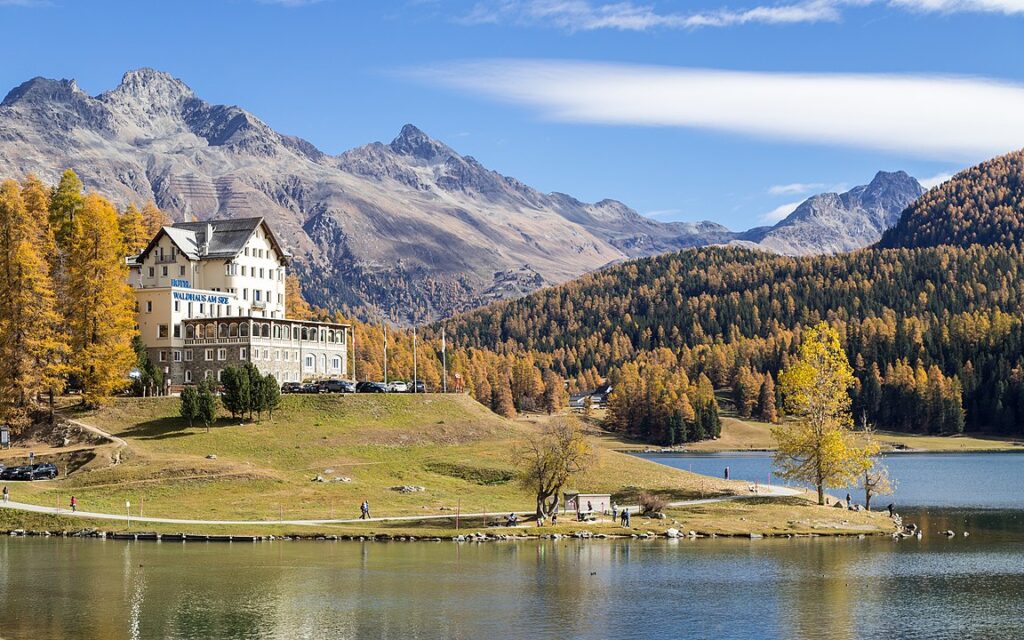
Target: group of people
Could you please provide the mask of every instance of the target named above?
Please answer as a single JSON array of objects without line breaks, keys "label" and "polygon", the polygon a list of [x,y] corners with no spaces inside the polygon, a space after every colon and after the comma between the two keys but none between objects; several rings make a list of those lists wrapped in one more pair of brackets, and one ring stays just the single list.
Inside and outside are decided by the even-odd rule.
[{"label": "group of people", "polygon": [[370,507],[368,501],[364,499],[360,506],[361,516],[360,514],[360,519],[370,519]]}]

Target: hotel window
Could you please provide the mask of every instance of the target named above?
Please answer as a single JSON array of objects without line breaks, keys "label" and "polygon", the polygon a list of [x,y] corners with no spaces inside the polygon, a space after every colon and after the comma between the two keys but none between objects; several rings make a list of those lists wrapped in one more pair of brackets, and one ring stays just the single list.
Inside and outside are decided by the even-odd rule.
[{"label": "hotel window", "polygon": [[174,302],[174,312],[176,312],[176,313],[180,311],[180,301],[176,300]]},{"label": "hotel window", "polygon": [[192,302],[189,302],[187,306],[187,314],[191,319],[193,312],[193,307]]},{"label": "hotel window", "polygon": [[207,361],[212,361],[214,358],[214,350],[212,349],[206,349],[204,354],[206,362]]},{"label": "hotel window", "polygon": [[153,309],[153,305],[152,301],[147,301],[146,304],[146,312],[151,314]]},{"label": "hotel window", "polygon": [[280,350],[275,350],[275,355],[274,353],[275,359],[274,357],[275,361],[280,361],[281,359],[281,354]]},{"label": "hotel window", "polygon": [[159,362],[166,362],[166,352],[164,351],[160,351],[158,357]]},{"label": "hotel window", "polygon": [[[244,255],[247,256],[251,255],[250,254],[250,250],[249,247],[245,247],[244,251]],[[244,276],[244,271],[243,274]],[[243,268],[244,270],[244,267]]]},{"label": "hotel window", "polygon": [[243,300],[248,300],[248,291],[247,287],[242,289],[242,294]]},{"label": "hotel window", "polygon": [[173,351],[173,361],[176,362],[181,362],[182,360],[182,354],[180,350],[177,350]]},{"label": "hotel window", "polygon": [[204,373],[204,378],[206,379],[210,379],[212,376],[212,371],[210,370],[206,370]]},{"label": "hotel window", "polygon": [[181,276],[185,276],[186,274],[186,266],[184,265],[180,265],[179,268],[179,275]]},{"label": "hotel window", "polygon": [[270,359],[269,354],[269,350],[265,349],[264,348],[262,355],[263,355],[263,359],[269,361]]},{"label": "hotel window", "polygon": [[184,379],[185,383],[191,383],[192,381],[192,372],[189,370],[185,370],[184,375]]},{"label": "hotel window", "polygon": [[247,358],[246,348],[243,347],[239,349],[239,359],[243,361]]},{"label": "hotel window", "polygon": [[334,357],[332,360],[332,367],[335,371],[340,370],[341,366],[341,361],[339,357]]},{"label": "hotel window", "polygon": [[244,265],[242,265],[241,268],[241,274],[242,276],[246,276],[247,274],[247,267]]},{"label": "hotel window", "polygon": [[217,370],[216,378],[218,382],[221,382],[222,370]]},{"label": "hotel window", "polygon": [[167,338],[169,334],[168,333],[168,325],[164,324],[160,324],[158,327],[158,338]]},{"label": "hotel window", "polygon": [[167,266],[163,266],[162,269],[162,276],[164,277],[168,276],[168,268]]},{"label": "hotel window", "polygon": [[186,362],[191,362],[193,359],[193,350],[191,349],[186,349],[184,353],[184,358]]},{"label": "hotel window", "polygon": [[173,330],[173,334],[174,338],[181,338],[181,325],[179,324],[175,324]]},{"label": "hotel window", "polygon": [[155,268],[153,267],[149,267],[148,272],[149,270],[149,277],[151,277],[151,278],[155,276]]},{"label": "hotel window", "polygon": [[305,369],[313,369],[315,361],[314,356],[310,355],[305,356]]},{"label": "hotel window", "polygon": [[283,294],[280,294],[280,292],[277,296],[277,300],[278,304],[283,304],[284,300],[283,299]]},{"label": "hotel window", "polygon": [[225,348],[221,348],[217,350],[217,359],[218,361],[222,361],[226,360],[227,355],[227,351]]},{"label": "hotel window", "polygon": [[199,306],[199,314],[204,316],[205,312],[205,303],[200,303]]}]

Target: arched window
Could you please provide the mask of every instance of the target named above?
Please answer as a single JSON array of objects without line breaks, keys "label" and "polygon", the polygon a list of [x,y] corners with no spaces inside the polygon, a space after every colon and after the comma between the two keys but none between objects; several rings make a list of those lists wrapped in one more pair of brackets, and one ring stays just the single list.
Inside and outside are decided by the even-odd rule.
[{"label": "arched window", "polygon": [[186,339],[195,339],[195,329],[194,325],[186,325],[185,334]]},{"label": "arched window", "polygon": [[187,383],[191,383],[192,381],[192,374],[191,370],[185,370],[184,375],[184,382]]},{"label": "arched window", "polygon": [[249,337],[249,322],[244,322],[240,324],[239,331],[239,337]]},{"label": "arched window", "polygon": [[213,372],[210,370],[205,370],[204,375],[204,379],[208,380],[212,378]]},{"label": "arched window", "polygon": [[228,338],[229,328],[227,323],[219,323],[219,331],[218,338]]},{"label": "arched window", "polygon": [[336,341],[335,338],[335,331],[331,329],[328,333],[328,342],[332,343]]},{"label": "arched window", "polygon": [[217,337],[217,332],[216,325],[212,323],[206,324],[206,338],[212,339]]},{"label": "arched window", "polygon": [[326,371],[327,367],[326,362],[327,362],[326,357],[325,355],[320,355],[319,362],[320,360],[320,370],[322,371]]},{"label": "arched window", "polygon": [[315,359],[313,355],[306,355],[304,361],[304,365],[307,370],[313,370],[315,366]]},{"label": "arched window", "polygon": [[237,323],[230,323],[229,328],[229,337],[238,337],[238,327]]},{"label": "arched window", "polygon": [[301,330],[301,339],[304,340],[308,340],[308,329],[304,326]]},{"label": "arched window", "polygon": [[337,371],[341,369],[341,358],[336,356],[332,358],[332,369],[336,371]]}]

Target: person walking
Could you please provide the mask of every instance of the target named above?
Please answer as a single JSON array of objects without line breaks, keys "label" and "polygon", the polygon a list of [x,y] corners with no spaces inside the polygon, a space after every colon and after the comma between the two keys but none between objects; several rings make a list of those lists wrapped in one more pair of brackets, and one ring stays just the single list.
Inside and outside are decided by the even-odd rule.
[{"label": "person walking", "polygon": [[611,506],[612,512],[612,518],[613,522],[617,521],[618,511],[617,505],[614,501]]},{"label": "person walking", "polygon": [[846,495],[846,504],[848,508],[852,507],[852,498],[849,492]]},{"label": "person walking", "polygon": [[70,501],[70,506],[72,513],[76,512],[77,508],[77,500],[75,496],[71,496]]},{"label": "person walking", "polygon": [[361,514],[359,519],[370,519],[370,513],[368,501],[364,499],[360,506]]},{"label": "person walking", "polygon": [[724,479],[729,481],[730,477],[730,471],[728,466],[726,466],[724,472]]},{"label": "person walking", "polygon": [[9,491],[8,486],[4,485],[3,487],[2,494],[2,498],[4,503],[7,503],[9,500]]},{"label": "person walking", "polygon": [[628,529],[631,525],[631,517],[630,513],[627,508],[627,510],[624,510],[623,517],[624,515],[624,526]]},{"label": "person walking", "polygon": [[890,503],[887,508],[888,510],[889,517],[892,518],[895,514],[894,508],[894,504]]}]

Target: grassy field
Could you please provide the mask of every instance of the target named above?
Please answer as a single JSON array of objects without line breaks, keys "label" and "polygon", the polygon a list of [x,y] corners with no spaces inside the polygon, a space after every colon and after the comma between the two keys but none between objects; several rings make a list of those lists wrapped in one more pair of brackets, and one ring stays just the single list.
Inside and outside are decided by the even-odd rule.
[{"label": "grassy field", "polygon": [[[189,428],[177,415],[178,401],[170,398],[120,399],[98,412],[66,412],[67,417],[98,427],[125,441],[125,447],[89,438],[55,447],[39,440],[7,452],[8,463],[18,463],[29,447],[37,451],[37,460],[73,460],[71,475],[52,482],[10,483],[13,501],[65,507],[71,495],[77,496],[80,510],[123,514],[127,500],[134,515],[196,519],[273,520],[356,518],[361,500],[368,499],[374,516],[452,515],[457,507],[463,513],[531,510],[533,497],[516,482],[518,446],[549,417],[532,415],[512,421],[500,418],[465,396],[364,395],[285,396],[281,410],[259,423],[242,423],[223,415],[209,432],[200,427]],[[615,450],[627,445],[590,426],[596,457],[591,469],[570,488],[614,494],[620,504],[635,502],[636,494],[644,489],[677,500],[744,493],[747,484],[704,477],[642,460]],[[383,533],[426,536],[451,534],[453,519],[427,522],[354,525],[318,525],[315,530],[329,535]],[[0,526],[57,529],[91,526],[108,530],[124,529],[124,523],[75,519],[1,511]],[[702,531],[715,532],[715,521],[741,523],[752,504],[729,503],[690,514]],[[200,533],[314,533],[303,526],[203,526]],[[794,517],[765,502],[763,516],[765,532],[787,529]],[[132,529],[168,532],[197,531],[196,525],[154,525],[139,523]],[[836,510],[807,506],[823,521],[839,523],[848,518]],[[645,525],[634,519],[634,527],[649,526],[653,532],[671,525],[659,520]],[[425,488],[406,494],[394,489],[406,485]],[[551,531],[571,531],[581,525],[566,523]],[[481,522],[464,522],[464,528],[486,526]],[[617,531],[610,522],[592,526]]]},{"label": "grassy field", "polygon": [[[121,513],[127,500],[148,515],[202,519],[316,519],[358,517],[358,503],[367,498],[375,515],[426,515],[460,507],[465,512],[531,508],[530,496],[515,480],[517,443],[537,428],[532,421],[509,421],[498,417],[465,396],[288,396],[272,420],[242,424],[223,416],[211,430],[187,427],[176,415],[178,405],[176,399],[123,399],[100,411],[73,416],[124,439],[129,444],[120,464],[109,466],[94,462],[58,482],[16,484],[12,499],[46,505],[64,505],[73,493],[83,510]],[[732,491],[729,484],[670,469],[598,446],[594,468],[577,483],[585,490],[617,493],[624,502],[640,488],[654,490],[676,500]],[[401,485],[422,486],[426,491],[402,494],[392,488]]]}]

